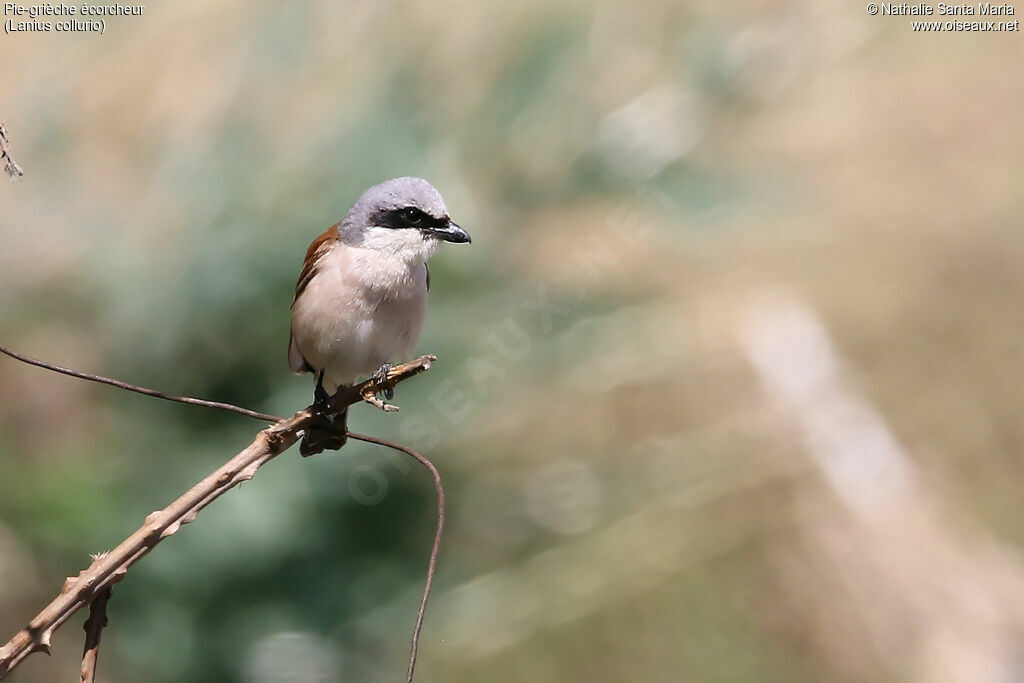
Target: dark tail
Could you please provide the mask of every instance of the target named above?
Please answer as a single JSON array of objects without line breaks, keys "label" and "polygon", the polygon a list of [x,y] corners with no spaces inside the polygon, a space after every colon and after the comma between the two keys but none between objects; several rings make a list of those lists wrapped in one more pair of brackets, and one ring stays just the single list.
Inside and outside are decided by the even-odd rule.
[{"label": "dark tail", "polygon": [[318,454],[326,450],[337,450],[344,446],[347,440],[346,434],[347,426],[347,406],[346,409],[334,417],[333,421],[325,417],[320,416],[316,417],[300,444],[300,454],[305,457]]}]

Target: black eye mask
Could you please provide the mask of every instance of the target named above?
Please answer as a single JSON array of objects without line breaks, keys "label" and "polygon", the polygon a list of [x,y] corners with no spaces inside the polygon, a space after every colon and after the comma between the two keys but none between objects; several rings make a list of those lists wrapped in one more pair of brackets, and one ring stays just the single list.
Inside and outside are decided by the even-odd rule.
[{"label": "black eye mask", "polygon": [[372,225],[392,229],[399,229],[412,228],[424,230],[434,229],[439,230],[446,228],[449,223],[448,217],[436,218],[415,207],[405,207],[401,208],[376,211],[372,217]]}]

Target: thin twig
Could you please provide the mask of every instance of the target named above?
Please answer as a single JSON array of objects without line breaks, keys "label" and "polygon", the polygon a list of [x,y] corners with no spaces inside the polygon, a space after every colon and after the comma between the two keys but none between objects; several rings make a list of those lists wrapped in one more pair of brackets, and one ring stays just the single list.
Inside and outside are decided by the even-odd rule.
[{"label": "thin twig", "polygon": [[350,432],[346,433],[350,438],[387,447],[403,452],[421,463],[432,474],[437,498],[437,524],[423,592],[412,637],[410,659],[407,674],[407,683],[412,683],[418,650],[418,642],[433,581],[445,522],[445,495],[440,474],[436,467],[428,458],[417,452],[400,444],[371,436]]},{"label": "thin twig", "polygon": [[81,683],[94,683],[95,681],[100,640],[103,628],[107,625],[106,606],[112,594],[112,589],[108,587],[98,592],[90,604],[90,614],[83,627],[86,633],[81,669]]},{"label": "thin twig", "polygon": [[114,387],[152,397],[175,402],[229,411],[257,419],[273,423],[279,422],[283,418],[251,410],[231,404],[178,395],[168,394],[114,379],[82,372],[29,357],[14,351],[6,346],[0,345],[0,352],[28,364],[69,376]]},{"label": "thin twig", "polygon": [[23,168],[11,157],[8,135],[6,130],[4,121],[0,121],[0,158],[3,162],[4,171],[13,179],[21,177],[24,173]]},{"label": "thin twig", "polygon": [[[60,594],[21,631],[0,649],[0,680],[35,651],[48,651],[53,632],[76,612],[94,599],[98,593],[120,580],[131,566],[165,538],[177,532],[182,525],[193,521],[203,508],[241,482],[251,479],[258,468],[290,447],[315,418],[311,406],[259,432],[251,444],[164,509],[149,514],[141,527],[110,552],[95,559],[92,564],[77,577],[69,578]],[[372,386],[382,391],[429,369],[434,356],[425,356],[393,368],[384,380],[373,379],[338,391],[329,402],[329,411],[334,413],[363,399],[363,394]],[[80,373],[14,353],[4,347],[0,347],[7,354],[36,366],[169,400],[224,409],[259,419],[276,418],[231,405],[169,395],[101,377]]]}]

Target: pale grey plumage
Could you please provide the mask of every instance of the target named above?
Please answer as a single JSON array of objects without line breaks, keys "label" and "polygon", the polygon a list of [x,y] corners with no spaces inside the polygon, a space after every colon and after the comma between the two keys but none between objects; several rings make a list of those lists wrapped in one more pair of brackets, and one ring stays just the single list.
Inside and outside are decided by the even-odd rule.
[{"label": "pale grey plumage", "polygon": [[419,177],[406,176],[392,179],[371,187],[358,199],[341,222],[342,239],[357,241],[366,233],[366,227],[372,223],[373,212],[398,209],[408,206],[415,206],[436,219],[448,218],[448,210],[440,193],[427,181]]}]

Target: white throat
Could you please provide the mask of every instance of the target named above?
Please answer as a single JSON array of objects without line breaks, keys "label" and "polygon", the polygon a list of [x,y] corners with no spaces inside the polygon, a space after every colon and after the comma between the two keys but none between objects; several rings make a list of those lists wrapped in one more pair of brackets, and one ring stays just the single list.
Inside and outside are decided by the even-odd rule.
[{"label": "white throat", "polygon": [[417,230],[376,228],[365,230],[359,243],[345,248],[349,260],[348,273],[358,278],[365,290],[375,292],[389,299],[402,298],[413,295],[423,288],[426,275],[425,264],[437,247],[438,241],[432,238],[424,238]]},{"label": "white throat", "polygon": [[390,259],[400,262],[409,267],[414,267],[424,264],[434,252],[438,245],[438,240],[431,237],[424,237],[417,229],[393,229],[378,227],[372,227],[363,231],[359,243],[352,245],[359,251],[375,252],[383,258]]}]

